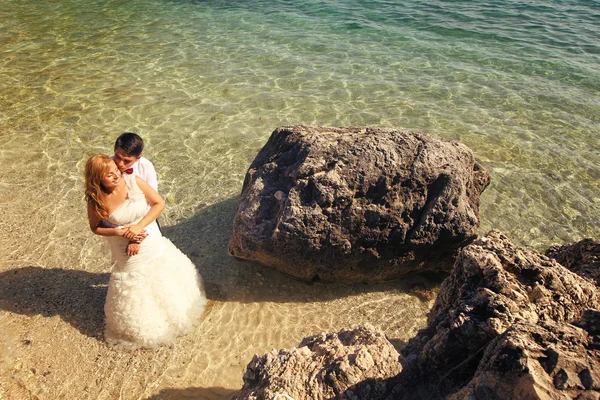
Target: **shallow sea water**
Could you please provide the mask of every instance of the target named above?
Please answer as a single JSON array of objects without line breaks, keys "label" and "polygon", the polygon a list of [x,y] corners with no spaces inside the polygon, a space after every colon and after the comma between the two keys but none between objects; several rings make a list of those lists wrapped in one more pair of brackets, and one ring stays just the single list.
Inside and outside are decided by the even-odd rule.
[{"label": "shallow sea water", "polygon": [[[307,285],[260,266],[234,260],[226,254],[235,206],[247,167],[276,126],[305,123],[332,126],[364,125],[422,130],[467,144],[490,171],[493,181],[481,198],[481,233],[497,227],[517,243],[542,250],[553,244],[600,236],[600,61],[599,4],[581,1],[544,2],[384,1],[160,1],[130,2],[81,0],[32,2],[9,0],[0,3],[0,322],[3,334],[0,340],[0,394],[28,393],[39,398],[72,398],[75,392],[91,398],[130,398],[225,397],[241,386],[243,370],[253,354],[296,345],[305,336],[367,322],[383,329],[398,348],[423,325],[432,300],[411,289],[415,284],[436,293],[438,282],[421,277],[373,285]],[[194,260],[205,280],[211,305],[197,331],[168,348],[131,354],[108,349],[102,341],[103,301],[110,265],[101,252],[101,239],[89,232],[82,195],[84,162],[92,153],[109,152],[118,133],[129,130],[142,134],[159,175],[159,191],[169,202],[160,222],[167,236]]]}]

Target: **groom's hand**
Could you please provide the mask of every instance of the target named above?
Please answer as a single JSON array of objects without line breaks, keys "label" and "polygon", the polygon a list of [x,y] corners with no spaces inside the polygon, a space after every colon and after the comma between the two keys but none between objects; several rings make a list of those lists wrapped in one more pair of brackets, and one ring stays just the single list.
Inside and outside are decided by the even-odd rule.
[{"label": "groom's hand", "polygon": [[140,248],[140,244],[138,243],[131,242],[127,245],[126,250],[127,257],[128,256],[138,255]]}]

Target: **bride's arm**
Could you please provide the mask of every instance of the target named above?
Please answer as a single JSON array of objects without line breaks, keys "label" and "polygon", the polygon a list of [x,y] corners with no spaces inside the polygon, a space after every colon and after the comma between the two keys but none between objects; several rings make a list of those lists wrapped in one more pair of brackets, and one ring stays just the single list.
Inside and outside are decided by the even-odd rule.
[{"label": "bride's arm", "polygon": [[104,236],[123,236],[125,232],[125,228],[113,227],[104,227],[100,226],[101,222],[100,218],[97,215],[95,211],[92,206],[88,204],[88,218],[91,229],[93,233]]},{"label": "bride's arm", "polygon": [[143,218],[137,223],[127,227],[127,230],[124,235],[127,238],[132,238],[143,232],[144,228],[155,220],[162,212],[165,206],[165,202],[159,194],[143,180],[136,176],[135,178],[138,186],[144,194],[147,202],[151,207]]}]

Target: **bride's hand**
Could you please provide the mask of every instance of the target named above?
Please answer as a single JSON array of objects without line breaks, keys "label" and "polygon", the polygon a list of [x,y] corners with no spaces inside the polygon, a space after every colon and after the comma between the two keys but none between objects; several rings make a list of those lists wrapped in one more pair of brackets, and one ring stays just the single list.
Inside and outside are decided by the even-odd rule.
[{"label": "bride's hand", "polygon": [[141,233],[133,238],[132,240],[131,238],[131,242],[139,244],[148,236],[147,233],[143,232]]},{"label": "bride's hand", "polygon": [[126,230],[123,235],[126,239],[132,240],[143,232],[143,227],[139,226],[140,225],[134,224],[136,225],[126,226]]}]

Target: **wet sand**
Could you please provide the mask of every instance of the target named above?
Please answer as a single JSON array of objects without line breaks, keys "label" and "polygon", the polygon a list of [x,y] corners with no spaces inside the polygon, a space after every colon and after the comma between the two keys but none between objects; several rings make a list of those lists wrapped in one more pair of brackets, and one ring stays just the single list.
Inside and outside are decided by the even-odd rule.
[{"label": "wet sand", "polygon": [[[21,217],[36,221],[35,226],[4,226],[0,237],[3,253],[0,276],[0,399],[226,399],[241,387],[244,369],[255,353],[262,354],[272,349],[296,346],[303,337],[368,322],[384,330],[394,345],[399,348],[425,324],[425,314],[431,306],[437,283],[418,276],[407,279],[373,285],[328,285],[303,283],[256,264],[237,261],[226,254],[229,232],[237,198],[232,198],[204,208],[191,218],[174,223],[167,213],[162,220],[163,232],[194,261],[205,281],[209,304],[200,324],[193,333],[178,339],[172,346],[155,349],[140,349],[128,352],[109,347],[103,340],[103,307],[111,265],[102,252],[102,239],[89,232],[84,213],[73,213],[73,203],[55,206],[54,212],[35,213],[35,206],[43,208],[41,196],[30,200],[28,208],[17,208],[18,202],[8,201],[3,213],[24,213]],[[65,214],[73,214],[67,224],[51,222],[58,216],[62,222]]]}]

